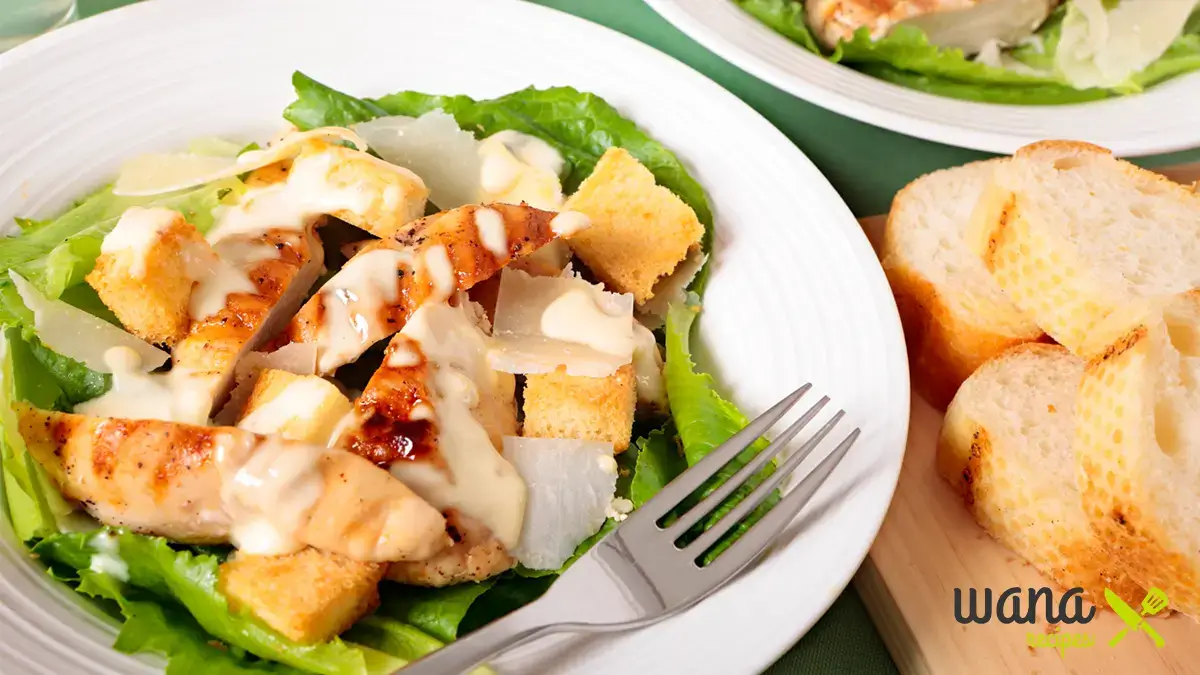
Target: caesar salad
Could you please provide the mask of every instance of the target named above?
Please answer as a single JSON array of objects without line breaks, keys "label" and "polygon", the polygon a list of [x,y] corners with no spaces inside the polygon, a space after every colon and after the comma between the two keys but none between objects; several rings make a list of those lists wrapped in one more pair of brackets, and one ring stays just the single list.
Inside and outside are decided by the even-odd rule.
[{"label": "caesar salad", "polygon": [[[248,143],[202,137],[183,150],[134,155],[112,182],[54,219],[16,219],[16,232],[0,241],[0,443],[4,514],[38,566],[121,623],[116,650],[161,654],[170,672],[303,672],[353,675],[392,671],[541,595],[564,568],[670,481],[747,423],[693,364],[689,345],[712,250],[712,219],[704,192],[674,155],[599,97],[567,87],[528,89],[488,100],[405,91],[375,99],[356,99],[296,72],[296,100],[282,113],[288,125],[274,138]],[[710,559],[778,501],[775,495],[705,555]],[[736,502],[772,469],[729,498]]]}]

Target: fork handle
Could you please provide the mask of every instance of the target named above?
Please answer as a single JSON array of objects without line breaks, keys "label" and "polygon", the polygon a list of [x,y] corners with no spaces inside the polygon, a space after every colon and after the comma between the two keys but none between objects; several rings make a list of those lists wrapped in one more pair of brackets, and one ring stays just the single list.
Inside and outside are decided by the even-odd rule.
[{"label": "fork handle", "polygon": [[490,623],[397,671],[403,675],[456,675],[467,672],[491,658],[512,648],[549,634],[558,632],[561,625],[545,619],[537,601]]}]

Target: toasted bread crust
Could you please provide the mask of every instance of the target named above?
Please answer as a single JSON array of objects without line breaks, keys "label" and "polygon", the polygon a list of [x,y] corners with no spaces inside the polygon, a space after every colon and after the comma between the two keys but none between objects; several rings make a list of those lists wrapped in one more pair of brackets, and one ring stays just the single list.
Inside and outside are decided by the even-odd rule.
[{"label": "toasted bread crust", "polygon": [[[1102,607],[1106,606],[1103,592],[1106,587],[1132,603],[1142,598],[1142,587],[1118,565],[1120,557],[1101,544],[1088,527],[1081,503],[1067,506],[1080,509],[1075,528],[1065,522],[1051,528],[1052,523],[1040,522],[1031,528],[1026,519],[1033,511],[1040,512],[1030,501],[1031,496],[1024,486],[1014,482],[1011,463],[1023,460],[1009,456],[1006,448],[996,445],[1002,440],[971,415],[971,402],[955,400],[948,411],[937,446],[937,470],[960,496],[971,515],[993,538],[1028,560],[1044,574],[1064,588],[1081,587],[1092,602]],[[990,367],[1002,367],[1013,357],[1061,359],[1068,355],[1062,346],[1031,343],[1014,347],[997,357]],[[1073,491],[1066,499],[1079,499]],[[1068,409],[1054,414],[1072,414]]]},{"label": "toasted bread crust", "polygon": [[1135,325],[1088,361],[1080,391],[1075,443],[1077,464],[1084,508],[1102,546],[1121,561],[1128,574],[1144,586],[1164,589],[1174,609],[1193,616],[1200,614],[1200,580],[1196,554],[1188,555],[1169,537],[1146,479],[1143,454],[1160,452],[1152,430],[1147,437],[1148,417],[1153,418],[1156,406],[1154,348],[1148,323]]}]

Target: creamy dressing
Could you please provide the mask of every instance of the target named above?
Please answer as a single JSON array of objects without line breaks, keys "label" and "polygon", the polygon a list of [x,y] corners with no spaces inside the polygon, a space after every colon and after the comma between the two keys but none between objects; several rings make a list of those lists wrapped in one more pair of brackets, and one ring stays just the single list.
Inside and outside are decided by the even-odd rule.
[{"label": "creamy dressing", "polygon": [[[200,321],[219,312],[227,306],[229,295],[257,293],[257,287],[250,279],[244,267],[218,254],[213,248],[206,246],[191,246],[185,255],[186,274],[196,283],[189,298],[189,314],[193,321]],[[249,243],[224,240],[222,249],[234,249],[238,244]]]},{"label": "creamy dressing", "polygon": [[538,137],[513,130],[504,130],[493,134],[490,138],[502,143],[523,163],[554,175],[561,174],[564,164],[564,160],[561,154],[553,147]]},{"label": "creamy dressing", "polygon": [[101,245],[101,254],[113,254],[120,251],[130,251],[134,257],[128,273],[136,280],[145,277],[147,257],[152,247],[171,226],[182,218],[178,212],[163,208],[129,207],[122,215],[112,230],[104,239]]},{"label": "creamy dressing", "polygon": [[90,561],[89,567],[91,571],[108,575],[120,581],[125,582],[129,581],[129,575],[128,564],[119,556],[119,543],[116,535],[106,532],[101,532],[90,540],[89,544],[94,551]]},{"label": "creamy dressing", "polygon": [[594,301],[592,289],[585,285],[563,292],[547,306],[542,315],[540,325],[541,333],[547,337],[586,345],[600,351],[618,356],[629,353],[632,326],[628,317],[607,315]]},{"label": "creamy dressing", "polygon": [[399,369],[413,367],[419,365],[423,362],[423,357],[417,350],[413,348],[407,340],[395,340],[392,345],[386,361],[386,365],[391,368]]},{"label": "creamy dressing", "polygon": [[182,369],[174,369],[166,373],[146,373],[141,357],[129,347],[114,347],[107,350],[104,357],[107,368],[112,374],[112,386],[105,394],[75,406],[74,411],[79,414],[97,417],[133,419],[152,419],[205,425],[211,400],[205,387],[206,381],[192,380],[191,375]]},{"label": "creamy dressing", "polygon": [[591,226],[591,221],[589,217],[581,212],[573,211],[564,211],[557,214],[550,222],[550,227],[554,234],[561,237],[569,237],[578,232]]},{"label": "creamy dressing", "polygon": [[241,435],[225,434],[216,444],[216,465],[222,477],[221,497],[223,506],[232,523],[230,537],[234,546],[245,553],[263,555],[284,555],[302,550],[306,546],[299,536],[309,514],[324,493],[325,485],[319,463],[326,450],[320,447],[271,439],[260,440],[248,434]]},{"label": "creamy dressing", "polygon": [[381,248],[365,252],[349,260],[343,268],[327,282],[321,292],[325,314],[321,330],[321,349],[318,358],[319,372],[329,372],[357,358],[367,347],[385,336],[385,330],[381,325],[380,315],[385,306],[395,303],[399,298],[400,272],[412,266],[413,255],[408,251]]},{"label": "creamy dressing", "polygon": [[508,246],[507,234],[503,217],[498,211],[490,208],[478,208],[473,215],[480,241],[489,252],[498,259],[507,259],[510,254]]},{"label": "creamy dressing", "polygon": [[425,250],[422,256],[422,261],[430,277],[432,285],[433,294],[429,302],[437,303],[445,301],[457,288],[454,269],[447,250],[445,246],[440,244],[432,246]]},{"label": "creamy dressing", "polygon": [[495,313],[495,340],[488,357],[492,367],[506,372],[528,374],[552,372],[563,365],[568,374],[595,377],[611,375],[619,367],[632,361],[634,348],[633,315],[633,299],[631,295],[610,293],[575,276],[535,277],[518,270],[505,269],[502,274]]},{"label": "creamy dressing", "polygon": [[480,521],[510,550],[516,546],[520,536],[525,509],[526,487],[514,468],[500,454],[474,412],[482,398],[497,396],[498,377],[487,364],[487,339],[467,307],[438,303],[422,305],[413,315],[400,333],[416,342],[425,356],[429,371],[426,383],[438,431],[438,452],[445,465],[445,471],[427,462],[397,461],[390,468],[391,472],[437,509],[444,510],[454,508]]},{"label": "creamy dressing", "polygon": [[557,210],[563,203],[562,187],[558,175],[564,163],[560,154],[552,147],[535,137],[509,130],[490,136],[479,143],[478,150],[481,159],[479,181],[481,191],[480,200],[484,202],[498,202],[518,205],[522,203],[545,210]]},{"label": "creamy dressing", "polygon": [[653,333],[640,323],[634,321],[634,340],[633,365],[636,382],[637,397],[639,402],[650,404],[662,409],[666,408],[668,403],[662,369],[663,360]]}]

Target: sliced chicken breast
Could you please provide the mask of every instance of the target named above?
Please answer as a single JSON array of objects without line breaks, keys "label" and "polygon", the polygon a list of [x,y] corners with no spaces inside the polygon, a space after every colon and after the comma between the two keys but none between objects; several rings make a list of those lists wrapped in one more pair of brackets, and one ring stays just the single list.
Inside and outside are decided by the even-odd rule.
[{"label": "sliced chicken breast", "polygon": [[440,302],[489,278],[513,260],[531,253],[555,238],[555,220],[558,214],[525,206],[494,204],[488,206],[468,205],[419,220],[409,235],[372,242],[358,253],[306,303],[287,328],[286,341],[318,344],[318,370],[325,375],[355,360],[373,344],[400,330],[414,311],[427,301]]},{"label": "sliced chicken breast", "polygon": [[65,496],[78,502],[102,523],[193,544],[232,542],[248,553],[283,554],[309,546],[364,562],[385,562],[427,559],[450,544],[443,516],[394,477],[352,453],[262,436],[234,428],[204,427],[152,420],[104,419],[17,406],[20,431],[31,454],[47,471]]},{"label": "sliced chicken breast", "polygon": [[383,363],[356,402],[353,416],[335,443],[389,470],[446,515],[449,523],[448,534],[456,543],[432,559],[393,568],[388,577],[417,585],[436,585],[482,580],[510,568],[515,563],[508,551],[519,539],[525,506],[525,486],[514,468],[501,456],[502,437],[515,434],[517,426],[513,375],[492,371],[486,361],[486,319],[481,308],[459,294],[456,307],[443,303],[423,305],[388,345]]}]

